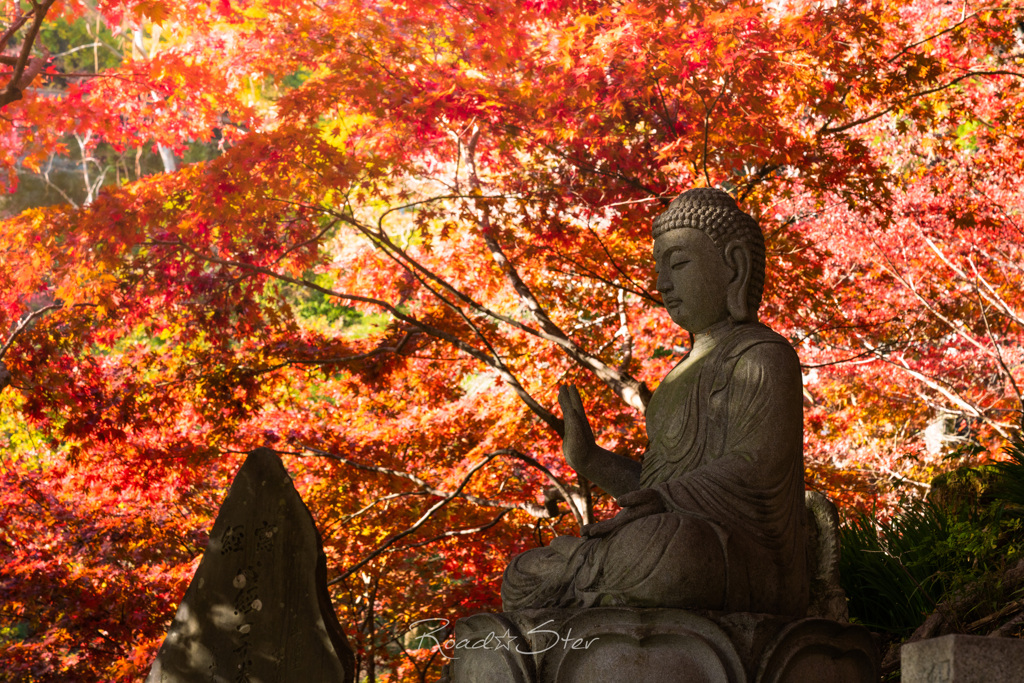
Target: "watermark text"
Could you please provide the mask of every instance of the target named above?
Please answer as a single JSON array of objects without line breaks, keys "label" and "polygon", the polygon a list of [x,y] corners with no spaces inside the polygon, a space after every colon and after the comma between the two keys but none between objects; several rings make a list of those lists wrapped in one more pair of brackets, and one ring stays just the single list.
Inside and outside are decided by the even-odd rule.
[{"label": "watermark text", "polygon": [[[572,628],[563,636],[554,630],[544,628],[555,620],[549,620],[532,629],[521,638],[517,635],[513,635],[510,628],[506,628],[504,633],[489,632],[457,640],[449,632],[450,620],[443,618],[421,619],[410,624],[411,630],[428,629],[421,632],[414,639],[413,649],[436,649],[446,660],[458,659],[457,653],[461,650],[505,650],[522,655],[535,655],[543,653],[560,646],[566,650],[587,650],[598,638],[585,639],[572,637]],[[520,644],[519,640],[527,641]]]}]

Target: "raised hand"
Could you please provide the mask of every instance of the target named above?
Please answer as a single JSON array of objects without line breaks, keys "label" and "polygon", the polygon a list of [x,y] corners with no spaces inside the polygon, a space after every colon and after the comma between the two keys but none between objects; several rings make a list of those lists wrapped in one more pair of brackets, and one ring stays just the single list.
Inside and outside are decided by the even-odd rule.
[{"label": "raised hand", "polygon": [[579,392],[574,385],[562,385],[559,389],[558,398],[564,417],[565,428],[562,445],[563,454],[568,464],[579,474],[588,477],[587,471],[593,464],[594,455],[597,450],[595,438],[584,409]]}]

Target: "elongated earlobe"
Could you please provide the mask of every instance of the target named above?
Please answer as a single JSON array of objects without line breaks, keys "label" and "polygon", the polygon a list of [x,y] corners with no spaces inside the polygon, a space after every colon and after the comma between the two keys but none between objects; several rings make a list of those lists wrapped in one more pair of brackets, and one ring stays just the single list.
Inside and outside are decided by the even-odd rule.
[{"label": "elongated earlobe", "polygon": [[749,305],[748,294],[751,276],[752,260],[748,245],[740,241],[734,240],[727,245],[724,251],[725,263],[734,273],[733,277],[728,286],[727,295],[727,304],[730,317],[737,322],[749,322],[756,321],[756,312],[752,312]]}]

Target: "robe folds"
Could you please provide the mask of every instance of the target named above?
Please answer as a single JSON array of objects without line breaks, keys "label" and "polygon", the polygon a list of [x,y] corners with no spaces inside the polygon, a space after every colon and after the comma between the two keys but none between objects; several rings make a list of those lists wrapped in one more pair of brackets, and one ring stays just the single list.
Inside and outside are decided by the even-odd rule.
[{"label": "robe folds", "polygon": [[802,445],[802,385],[798,356],[786,340],[762,324],[730,322],[717,328],[699,358],[686,357],[665,379],[652,396],[646,415],[650,445],[642,463],[640,487],[656,491],[666,511],[637,519],[601,536],[557,537],[547,547],[530,550],[513,559],[506,571],[501,591],[505,610],[620,605],[753,612],[801,616],[807,611],[808,591]]}]

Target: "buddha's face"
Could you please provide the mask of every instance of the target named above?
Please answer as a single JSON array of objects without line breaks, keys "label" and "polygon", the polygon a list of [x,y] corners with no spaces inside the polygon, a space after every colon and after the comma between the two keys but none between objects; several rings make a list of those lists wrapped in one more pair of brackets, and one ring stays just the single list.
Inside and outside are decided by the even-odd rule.
[{"label": "buddha's face", "polygon": [[698,229],[684,228],[669,231],[659,236],[654,243],[654,252],[657,286],[670,317],[681,327],[689,332],[696,334],[729,317],[727,290],[734,273],[724,260],[717,247],[708,235]]}]

